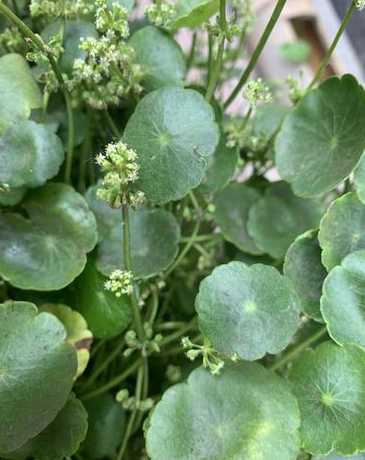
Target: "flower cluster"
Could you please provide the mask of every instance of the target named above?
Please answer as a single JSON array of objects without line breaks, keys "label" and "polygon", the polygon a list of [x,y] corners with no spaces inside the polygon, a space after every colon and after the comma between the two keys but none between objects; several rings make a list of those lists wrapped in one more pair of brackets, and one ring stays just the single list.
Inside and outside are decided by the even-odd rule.
[{"label": "flower cluster", "polygon": [[365,7],[365,0],[356,0],[355,3],[356,7],[360,10],[364,9]]},{"label": "flower cluster", "polygon": [[110,276],[108,280],[104,284],[106,290],[110,291],[115,294],[115,296],[119,298],[123,295],[130,295],[133,291],[133,275],[130,271],[122,270],[115,270]]},{"label": "flower cluster", "polygon": [[305,90],[301,89],[300,85],[298,80],[293,77],[293,76],[289,75],[286,80],[286,83],[289,89],[289,97],[291,101],[295,104],[296,103],[304,96],[305,92]]},{"label": "flower cluster", "polygon": [[256,133],[251,123],[243,123],[241,118],[235,117],[237,118],[232,118],[227,122],[225,126],[225,130],[227,137],[227,147],[232,148],[236,147],[253,153],[260,152],[266,148],[267,144],[267,139],[258,133]]},{"label": "flower cluster", "polygon": [[151,397],[144,400],[137,401],[135,397],[130,397],[129,390],[127,389],[122,389],[117,393],[116,397],[116,401],[122,405],[125,410],[132,410],[136,409],[142,412],[148,411],[152,409],[154,405],[154,401]]},{"label": "flower cluster", "polygon": [[17,27],[10,26],[4,29],[0,36],[0,50],[1,54],[5,54],[10,52],[22,54],[25,52],[25,42],[23,37],[21,33]]},{"label": "flower cluster", "polygon": [[95,7],[93,2],[89,0],[31,0],[30,7],[30,12],[32,17],[41,17],[54,18],[61,17],[70,18],[89,15],[93,12]]},{"label": "flower cluster", "polygon": [[257,78],[259,79],[249,81],[246,86],[244,92],[244,96],[250,105],[251,107],[255,107],[262,102],[263,104],[268,103],[272,101],[272,95],[269,87],[265,84],[261,78]]},{"label": "flower cluster", "polygon": [[111,143],[107,145],[105,154],[99,154],[95,160],[105,175],[103,179],[101,187],[97,190],[97,196],[101,199],[107,201],[111,207],[118,208],[124,204],[128,204],[134,207],[144,203],[144,194],[139,191],[131,191],[128,186],[138,179],[138,175],[139,167],[137,163],[137,156],[136,152],[121,141],[115,143]]},{"label": "flower cluster", "polygon": [[144,326],[145,335],[145,339],[142,341],[139,340],[135,331],[131,330],[128,331],[125,336],[126,343],[128,347],[124,352],[124,356],[127,357],[131,356],[132,353],[139,350],[144,357],[152,353],[160,353],[160,345],[164,337],[160,334],[153,335],[153,331],[148,323],[145,323]]},{"label": "flower cluster", "polygon": [[168,2],[160,1],[151,5],[146,8],[145,12],[150,22],[154,24],[159,27],[162,27],[167,29],[170,28],[176,16],[176,10],[174,5]]},{"label": "flower cluster", "polygon": [[96,0],[96,27],[100,33],[105,33],[112,30],[114,34],[119,34],[120,38],[127,38],[129,35],[128,14],[128,10],[122,6],[115,2],[112,4],[111,8],[108,8],[107,0]]},{"label": "flower cluster", "polygon": [[203,360],[203,366],[208,369],[214,375],[218,375],[224,366],[224,362],[219,356],[217,352],[210,344],[206,339],[203,345],[198,345],[193,343],[187,336],[182,339],[182,345],[186,352],[186,356],[193,362],[197,357],[202,356]]}]

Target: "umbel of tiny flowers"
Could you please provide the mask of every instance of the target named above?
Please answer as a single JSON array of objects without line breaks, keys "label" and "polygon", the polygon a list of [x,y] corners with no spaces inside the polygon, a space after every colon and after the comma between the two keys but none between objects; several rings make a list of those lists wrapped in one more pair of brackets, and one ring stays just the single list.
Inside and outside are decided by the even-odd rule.
[{"label": "umbel of tiny flowers", "polygon": [[260,104],[268,103],[272,101],[272,95],[269,87],[265,84],[261,78],[257,78],[259,79],[249,81],[246,86],[244,90],[244,96],[246,100],[247,100],[251,107],[255,107]]},{"label": "umbel of tiny flowers", "polygon": [[119,298],[123,295],[130,295],[133,291],[133,275],[130,271],[122,270],[116,270],[112,272],[109,278],[105,283],[104,286],[106,290],[110,291],[115,294],[115,296]]},{"label": "umbel of tiny flowers", "polygon": [[105,153],[97,156],[96,161],[105,175],[101,186],[97,191],[97,196],[102,199],[108,202],[111,207],[118,208],[124,204],[128,204],[134,207],[138,206],[144,202],[144,194],[139,191],[130,191],[129,186],[138,179],[138,175],[139,167],[137,163],[137,153],[123,142],[120,141],[116,143],[111,143],[107,145]]},{"label": "umbel of tiny flowers", "polygon": [[87,0],[31,0],[30,7],[30,12],[32,17],[39,17],[41,16],[49,18],[54,18],[61,17],[70,18],[82,16],[86,16],[93,12],[94,8],[94,2]]},{"label": "umbel of tiny flowers", "polygon": [[111,8],[108,8],[107,0],[96,0],[96,27],[99,32],[105,33],[111,31],[118,34],[122,38],[126,38],[129,36],[128,13],[127,9],[116,2],[112,4]]},{"label": "umbel of tiny flowers", "polygon": [[148,354],[155,353],[160,353],[160,344],[162,341],[163,337],[160,333],[153,336],[153,331],[149,324],[145,322],[144,327],[146,338],[142,341],[139,340],[135,331],[130,329],[125,335],[125,340],[128,347],[123,353],[125,357],[129,357],[134,352],[139,350],[145,358]]},{"label": "umbel of tiny flowers", "polygon": [[135,397],[130,397],[128,389],[121,389],[116,396],[116,401],[122,405],[125,410],[131,410],[136,409],[142,412],[146,412],[153,408],[154,402],[152,398],[148,398],[144,400],[141,400],[137,402]]},{"label": "umbel of tiny flowers", "polygon": [[186,352],[186,356],[193,362],[197,357],[202,356],[203,360],[203,366],[208,369],[214,375],[218,375],[224,366],[224,361],[219,357],[218,353],[211,345],[208,340],[204,339],[203,345],[194,344],[188,337],[182,337],[182,345]]},{"label": "umbel of tiny flowers", "polygon": [[356,7],[360,10],[364,9],[365,7],[365,0],[357,0],[355,3]]},{"label": "umbel of tiny flowers", "polygon": [[167,29],[171,27],[172,23],[176,16],[176,9],[174,5],[169,2],[160,0],[155,3],[151,5],[147,6],[145,12],[150,22],[154,24],[159,27],[162,27]]}]

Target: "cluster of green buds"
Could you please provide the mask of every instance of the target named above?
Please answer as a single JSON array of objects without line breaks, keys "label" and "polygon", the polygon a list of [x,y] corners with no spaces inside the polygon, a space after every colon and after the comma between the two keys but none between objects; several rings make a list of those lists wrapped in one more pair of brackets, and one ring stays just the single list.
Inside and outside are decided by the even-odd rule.
[{"label": "cluster of green buds", "polygon": [[61,30],[60,32],[52,36],[46,44],[44,50],[39,49],[31,40],[26,38],[26,44],[30,47],[30,51],[26,55],[26,59],[37,64],[37,66],[35,74],[39,82],[44,85],[44,92],[50,94],[58,91],[60,84],[50,64],[49,55],[52,55],[56,62],[58,61],[64,52],[63,43],[63,34]]},{"label": "cluster of green buds", "polygon": [[355,3],[356,7],[360,10],[364,9],[365,7],[365,0],[356,0]]},{"label": "cluster of green buds", "polygon": [[255,132],[251,123],[242,123],[242,118],[238,117],[235,117],[228,120],[225,125],[225,131],[227,138],[226,146],[230,148],[237,148],[241,150],[245,150],[253,153],[260,152],[266,148],[267,144],[267,139],[259,135]]},{"label": "cluster of green buds", "polygon": [[219,374],[224,366],[224,362],[219,356],[218,352],[213,348],[209,342],[205,338],[203,345],[194,344],[187,336],[182,339],[182,345],[186,352],[186,356],[192,361],[201,356],[203,360],[203,366],[208,369],[214,375],[219,375]]},{"label": "cluster of green buds", "polygon": [[0,35],[0,53],[3,54],[9,53],[9,52],[22,54],[26,51],[26,46],[25,41],[21,33],[17,27],[10,26],[5,28]]},{"label": "cluster of green buds", "polygon": [[123,295],[131,295],[133,291],[133,275],[130,271],[124,270],[118,270],[113,271],[109,278],[104,285],[105,289],[115,294],[115,296],[119,298]]},{"label": "cluster of green buds", "polygon": [[95,7],[93,1],[87,0],[31,0],[30,7],[30,12],[32,17],[59,18],[57,17],[72,18],[82,16],[86,16],[92,13]]},{"label": "cluster of green buds", "polygon": [[116,397],[116,401],[122,405],[125,410],[137,410],[143,412],[147,412],[153,408],[154,402],[152,398],[148,398],[144,400],[137,401],[135,397],[130,395],[128,389],[122,389],[117,393]]},{"label": "cluster of green buds", "polygon": [[137,153],[121,141],[115,143],[111,143],[107,145],[105,154],[99,154],[96,159],[97,164],[99,165],[103,173],[105,174],[101,185],[97,191],[98,198],[107,201],[111,207],[118,208],[125,204],[135,207],[143,204],[145,198],[143,192],[130,190],[130,185],[138,179],[138,175],[139,167],[137,163]]},{"label": "cluster of green buds", "polygon": [[106,0],[96,0],[96,27],[99,32],[104,33],[111,31],[115,34],[118,34],[120,38],[126,38],[129,36],[128,13],[127,9],[116,2],[113,3],[110,9]]},{"label": "cluster of green buds", "polygon": [[182,371],[180,366],[171,365],[170,363],[167,368],[165,373],[166,377],[170,383],[175,383],[179,382],[182,378]]},{"label": "cluster of green buds", "polygon": [[286,83],[288,87],[289,91],[289,97],[291,101],[295,104],[296,103],[304,96],[305,92],[306,91],[300,87],[299,81],[295,78],[293,76],[289,75],[286,79]]},{"label": "cluster of green buds", "polygon": [[272,102],[272,95],[270,89],[264,82],[261,78],[257,78],[259,79],[249,81],[245,87],[244,92],[244,96],[246,100],[247,100],[251,107],[255,107],[260,104],[264,104]]},{"label": "cluster of green buds", "polygon": [[159,334],[154,335],[151,326],[147,323],[144,324],[145,337],[142,342],[138,337],[134,330],[130,330],[126,333],[125,338],[126,343],[128,347],[124,352],[124,356],[127,357],[131,356],[135,351],[139,351],[142,355],[144,357],[152,353],[160,353],[160,345],[163,339],[163,335]]},{"label": "cluster of green buds", "polygon": [[233,22],[237,24],[240,29],[243,33],[247,33],[251,31],[253,27],[256,18],[252,4],[252,0],[232,0],[231,5],[232,3],[233,17]]},{"label": "cluster of green buds", "polygon": [[176,16],[176,9],[174,5],[169,2],[160,0],[155,3],[146,7],[145,13],[151,23],[159,27],[162,27],[166,29],[170,28]]}]

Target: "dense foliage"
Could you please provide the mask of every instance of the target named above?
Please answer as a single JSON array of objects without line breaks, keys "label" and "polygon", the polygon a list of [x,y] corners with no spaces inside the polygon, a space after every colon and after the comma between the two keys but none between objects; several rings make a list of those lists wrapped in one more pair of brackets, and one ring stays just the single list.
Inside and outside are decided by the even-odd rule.
[{"label": "dense foliage", "polygon": [[[332,53],[355,10],[364,8],[364,1],[350,0],[348,11],[311,84],[306,88],[292,77],[280,84],[252,78],[251,74],[287,1],[279,0],[254,53],[245,55],[246,38],[255,20],[250,0],[186,0],[149,2],[143,6],[130,0],[0,0],[0,456],[2,460],[104,460],[311,460],[365,459],[365,440],[365,155],[365,90],[353,75],[321,79]],[[281,47],[283,58],[299,63],[311,53],[306,42]],[[191,37],[191,49],[184,52],[176,40],[181,30]]]}]

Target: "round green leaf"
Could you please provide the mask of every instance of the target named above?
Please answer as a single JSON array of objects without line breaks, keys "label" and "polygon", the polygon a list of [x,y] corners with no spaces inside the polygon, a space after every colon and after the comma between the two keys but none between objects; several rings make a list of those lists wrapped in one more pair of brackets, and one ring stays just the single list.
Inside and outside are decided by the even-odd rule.
[{"label": "round green leaf", "polygon": [[199,26],[203,23],[207,21],[211,16],[218,12],[219,6],[219,0],[178,0],[176,6],[176,18],[174,24],[174,28],[187,27],[194,28]]},{"label": "round green leaf", "polygon": [[225,187],[233,176],[238,162],[238,151],[234,148],[230,148],[226,146],[226,138],[224,134],[221,134],[220,141],[213,156],[208,161],[208,168],[198,190],[204,194],[212,194],[217,192]]},{"label": "round green leaf", "polygon": [[[130,226],[132,269],[135,276],[139,278],[144,278],[153,276],[158,274],[168,267],[174,260],[177,254],[180,237],[180,229],[174,215],[162,209],[139,209],[130,213]],[[122,249],[123,245],[122,226],[121,222],[115,225],[108,236],[99,245],[97,255],[97,266],[100,272],[108,276],[115,270],[124,266],[124,259]]]},{"label": "round green leaf", "polygon": [[96,224],[95,219],[82,196],[77,193],[69,186],[62,184],[50,183],[42,188],[29,193],[22,205],[28,214],[29,219],[18,214],[4,213],[0,215],[0,275],[17,288],[45,291],[61,289],[71,283],[82,271],[86,263],[86,253],[93,249],[97,241]]},{"label": "round green leaf", "polygon": [[260,459],[285,460],[296,460],[299,449],[298,429],[300,422],[297,404],[286,383],[280,378],[257,364],[247,363],[234,366],[227,366],[219,376],[214,376],[200,367],[191,373],[186,383],[181,383],[172,387],[165,392],[152,414],[147,432],[147,452],[152,460],[229,460],[233,459],[246,460]]},{"label": "round green leaf", "polygon": [[22,187],[20,188],[8,189],[10,188],[1,188],[0,186],[0,205],[7,206],[13,206],[19,203],[23,198],[26,192],[26,189]]},{"label": "round green leaf", "polygon": [[70,457],[78,451],[80,444],[85,438],[88,426],[87,417],[87,413],[82,404],[73,394],[70,399],[58,414],[54,421],[43,431],[16,451],[6,456],[9,459],[20,460],[30,457],[35,460],[64,460],[65,457]]},{"label": "round green leaf", "polygon": [[140,168],[139,179],[136,184],[138,188],[144,192],[148,200],[156,204],[161,204],[184,197],[190,190],[198,186],[203,178],[208,166],[208,159],[215,151],[219,138],[219,131],[214,119],[214,111],[205,101],[203,97],[196,91],[173,87],[165,87],[150,93],[141,100],[134,113],[129,120],[124,133],[126,143],[137,151]]},{"label": "round green leaf", "polygon": [[365,93],[354,77],[347,75],[342,78],[331,78],[320,85],[318,89],[310,91],[299,103],[285,119],[276,141],[276,163],[281,177],[291,183],[294,191],[299,196],[310,197],[322,194],[331,190],[348,176],[356,165],[365,147],[365,132],[363,128],[365,121]]},{"label": "round green leaf", "polygon": [[67,336],[67,342],[71,344],[75,349],[77,353],[78,363],[78,368],[76,377],[79,377],[86,369],[90,356],[89,351],[93,340],[93,336],[91,332],[88,328],[88,325],[86,321],[80,313],[63,304],[46,304],[41,306],[40,310],[45,311],[54,315],[61,321],[65,328]]},{"label": "round green leaf", "polygon": [[270,185],[266,190],[264,196],[250,207],[247,227],[249,234],[259,248],[274,258],[282,259],[285,255],[287,250],[296,237],[309,229],[318,227],[322,211],[318,203],[313,200],[306,200],[296,197],[292,192],[289,186],[283,182],[279,182]]},{"label": "round green leaf", "polygon": [[32,121],[24,120],[9,125],[0,138],[0,150],[1,154],[0,169],[0,184],[5,184],[12,188],[17,188],[25,186],[32,187],[36,187],[42,185],[49,179],[57,174],[64,159],[64,150],[61,141],[55,133],[53,128],[49,125],[38,124]]},{"label": "round green leaf", "polygon": [[76,298],[76,305],[78,309],[86,319],[90,329],[96,338],[111,338],[120,334],[126,329],[131,322],[132,318],[132,314],[129,296],[123,296],[118,298],[112,293],[106,290],[104,286],[106,279],[97,271],[94,258],[89,258],[87,265],[81,276],[77,279]]},{"label": "round green leaf", "polygon": [[323,291],[323,295],[321,299],[321,309],[324,320],[325,319],[329,333],[334,340],[341,345],[346,344],[355,344],[365,349],[365,307],[364,302],[365,276],[365,251],[361,250],[348,255],[342,262],[340,266],[336,266],[329,274],[324,284]]},{"label": "round green leaf", "polygon": [[250,208],[260,199],[260,193],[255,189],[251,188],[244,184],[240,183],[231,183],[222,191],[217,194],[214,201],[215,209],[215,221],[219,226],[226,240],[231,242],[241,250],[250,254],[256,255],[262,253],[248,233],[247,228],[248,217]]},{"label": "round green leaf", "polygon": [[43,104],[42,97],[40,90],[25,59],[21,55],[15,54],[8,54],[0,58],[0,131],[13,120],[18,119],[27,119],[30,115],[32,109],[41,108]]},{"label": "round green leaf", "polygon": [[66,333],[64,327],[56,317],[47,313],[37,314],[37,308],[32,304],[24,302],[8,302],[0,306],[0,427],[0,452],[4,453],[13,451],[44,430],[54,419],[66,402],[72,387],[73,381],[77,368],[77,358],[73,347],[66,343]]},{"label": "round green leaf", "polygon": [[329,270],[340,264],[344,257],[352,252],[365,248],[365,235],[364,231],[365,221],[365,205],[360,201],[355,193],[349,193],[337,199],[333,202],[322,219],[318,236],[322,252],[322,261],[324,266]]},{"label": "round green leaf", "polygon": [[322,316],[320,310],[320,300],[322,292],[322,286],[327,274],[327,273],[321,262],[321,251],[317,236],[317,231],[311,230],[298,237],[289,248],[285,258],[284,267],[284,273],[291,281],[298,295],[301,310],[310,317],[318,321],[322,321]]},{"label": "round green leaf", "polygon": [[330,454],[325,456],[318,456],[312,457],[312,460],[365,460],[365,453],[363,454],[359,454],[352,456],[346,456],[338,455],[335,453]]},{"label": "round green leaf", "polygon": [[262,105],[257,108],[254,118],[252,120],[252,127],[254,136],[258,137],[263,143],[267,145],[280,128],[285,116],[289,111],[288,107],[281,105],[276,102],[271,103]]},{"label": "round green leaf", "polygon": [[135,51],[136,55],[136,61],[141,64],[144,72],[143,85],[148,92],[164,86],[183,86],[183,79],[184,81],[186,67],[184,55],[179,45],[168,33],[164,32],[153,26],[148,26],[136,31],[132,36],[129,42]]},{"label": "round green leaf", "polygon": [[354,171],[354,183],[358,196],[361,201],[361,202],[365,203],[365,154],[363,154],[355,170]]},{"label": "round green leaf", "polygon": [[89,418],[89,428],[86,439],[82,446],[82,450],[86,453],[88,459],[93,459],[114,458],[115,455],[122,438],[125,426],[126,417],[125,412],[122,408],[121,404],[116,402],[114,398],[109,394],[104,394],[85,402],[85,406],[87,410]]},{"label": "round green leaf", "polygon": [[365,352],[354,346],[339,347],[331,342],[325,342],[317,347],[315,351],[309,351],[303,354],[294,362],[290,377],[292,381],[292,388],[298,399],[302,419],[301,430],[301,437],[304,450],[313,454],[327,454],[334,450],[339,453],[346,455],[350,455],[365,449]]},{"label": "round green leaf", "polygon": [[298,327],[299,315],[296,296],[289,282],[274,268],[268,265],[254,264],[249,267],[241,262],[233,262],[217,267],[211,274],[201,282],[196,304],[200,328],[216,350],[230,357],[237,356],[246,360],[254,360],[262,358],[266,353],[276,354],[283,350],[290,342]]}]

